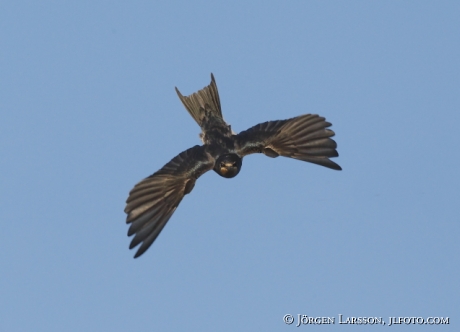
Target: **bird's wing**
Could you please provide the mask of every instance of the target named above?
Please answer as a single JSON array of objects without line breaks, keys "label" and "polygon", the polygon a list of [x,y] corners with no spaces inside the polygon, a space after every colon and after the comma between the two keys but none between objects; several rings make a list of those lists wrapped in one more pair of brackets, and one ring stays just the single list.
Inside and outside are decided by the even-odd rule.
[{"label": "bird's wing", "polygon": [[241,157],[253,153],[263,153],[270,157],[284,156],[317,164],[336,170],[341,170],[340,166],[328,158],[338,156],[336,149],[337,145],[335,141],[330,138],[336,133],[326,128],[332,125],[324,120],[326,119],[317,115],[306,114],[291,119],[265,122],[252,127],[247,130],[240,133],[235,137],[236,145],[236,151]]},{"label": "bird's wing", "polygon": [[131,225],[128,231],[128,236],[135,235],[130,244],[130,250],[142,242],[134,257],[142,255],[150,246],[157,237],[185,195],[191,192],[198,177],[213,168],[214,164],[214,160],[205,150],[204,146],[197,145],[181,153],[174,158],[161,169],[155,173],[136,184],[129,194],[126,207],[124,211],[128,214],[126,222]]}]

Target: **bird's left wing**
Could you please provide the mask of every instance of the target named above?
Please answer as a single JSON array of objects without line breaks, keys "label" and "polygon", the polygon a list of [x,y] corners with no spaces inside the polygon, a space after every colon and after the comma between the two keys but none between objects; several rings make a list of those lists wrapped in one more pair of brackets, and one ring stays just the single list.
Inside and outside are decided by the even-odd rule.
[{"label": "bird's left wing", "polygon": [[338,156],[336,149],[337,145],[335,141],[330,138],[336,134],[333,131],[326,128],[332,125],[323,118],[317,115],[306,114],[291,119],[265,122],[252,127],[247,130],[242,132],[235,136],[235,141],[236,153],[242,157],[249,154],[256,153],[263,153],[270,157],[284,156],[317,164],[336,170],[341,170],[340,166],[328,158]]},{"label": "bird's left wing", "polygon": [[142,242],[134,257],[137,258],[147,250],[157,237],[185,195],[191,192],[198,177],[213,168],[215,161],[206,151],[204,146],[197,145],[181,153],[173,159],[157,172],[141,181],[130,191],[126,207],[124,211],[128,214],[126,222],[131,225],[128,231],[128,236],[135,235],[130,244],[130,250]]}]

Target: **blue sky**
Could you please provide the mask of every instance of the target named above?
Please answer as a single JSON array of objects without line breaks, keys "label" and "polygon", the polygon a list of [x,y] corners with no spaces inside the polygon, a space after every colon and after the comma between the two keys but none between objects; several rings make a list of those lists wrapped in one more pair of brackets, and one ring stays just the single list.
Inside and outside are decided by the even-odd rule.
[{"label": "blue sky", "polygon": [[[1,234],[0,325],[3,331],[296,331],[297,327],[283,323],[283,315],[378,317],[450,317],[450,326],[400,325],[392,329],[458,330],[460,293],[458,192],[460,80],[460,3],[456,1],[244,1],[222,2],[200,1],[78,1],[11,1],[0,4],[0,201],[3,221]],[[123,210],[129,189],[140,180],[156,171],[177,154],[199,142],[199,129],[175,95],[174,86],[187,95],[209,84],[211,71],[216,77],[225,118],[237,133],[263,121],[284,119],[307,113],[320,114],[332,123],[340,157],[334,160],[344,168],[341,172],[286,158],[271,159],[261,155],[245,157],[241,173],[230,181],[210,172],[200,178],[191,194],[187,195],[152,247],[140,259],[132,259]],[[333,332],[360,328],[337,323],[331,326],[299,326]]]}]

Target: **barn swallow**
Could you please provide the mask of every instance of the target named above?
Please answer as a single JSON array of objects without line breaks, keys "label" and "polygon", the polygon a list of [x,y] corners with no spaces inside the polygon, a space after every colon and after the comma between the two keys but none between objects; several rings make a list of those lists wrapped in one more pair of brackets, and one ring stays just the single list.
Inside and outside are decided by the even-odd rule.
[{"label": "barn swallow", "polygon": [[184,151],[175,157],[158,171],[136,184],[129,194],[125,211],[127,215],[126,223],[130,225],[128,236],[135,235],[130,244],[130,250],[140,244],[134,258],[139,257],[150,247],[172,215],[185,195],[191,193],[197,179],[207,171],[213,170],[222,177],[234,178],[241,170],[243,157],[255,153],[262,153],[271,158],[282,156],[309,162],[337,170],[341,170],[340,166],[328,158],[339,156],[336,150],[337,144],[331,138],[335,133],[327,128],[332,125],[319,115],[307,114],[285,120],[271,121],[258,124],[236,135],[223,119],[217,86],[213,75],[211,73],[211,84],[189,96],[183,96],[176,87],[177,94],[186,109],[201,128],[200,137],[204,145],[197,145]]}]

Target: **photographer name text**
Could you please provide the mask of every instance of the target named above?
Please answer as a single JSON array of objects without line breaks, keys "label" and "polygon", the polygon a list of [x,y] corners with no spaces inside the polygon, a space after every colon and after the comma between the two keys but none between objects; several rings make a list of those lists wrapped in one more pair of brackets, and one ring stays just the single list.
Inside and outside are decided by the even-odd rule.
[{"label": "photographer name text", "polygon": [[283,318],[284,323],[290,325],[295,324],[296,327],[303,325],[342,324],[357,325],[385,325],[389,326],[400,325],[449,325],[449,317],[390,317],[386,320],[381,317],[361,317],[345,316],[340,314],[336,317],[315,317],[302,314],[297,314],[296,317],[290,314],[285,314]]}]

